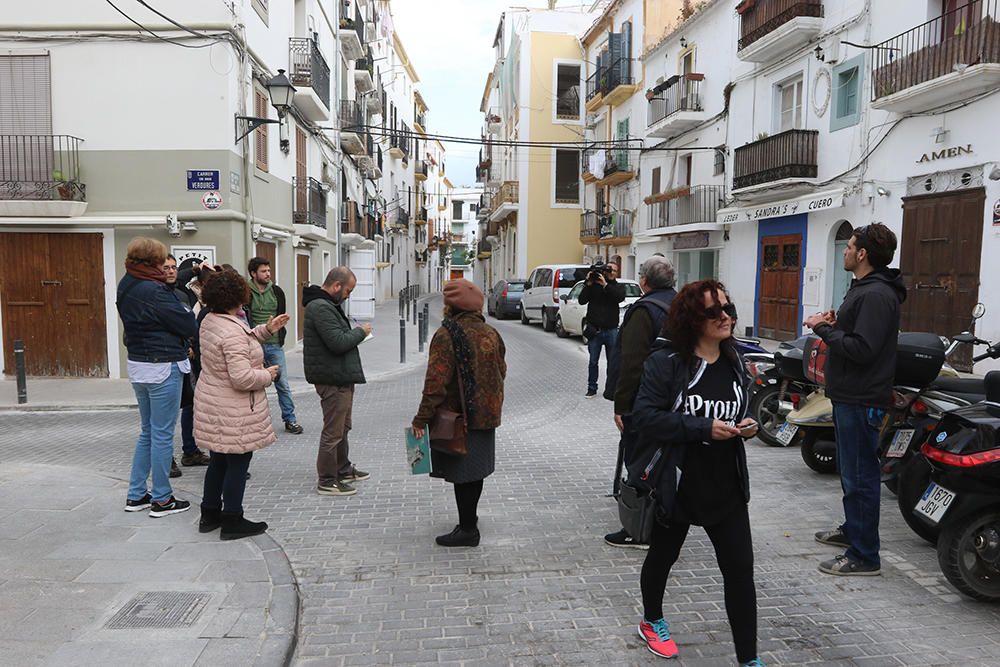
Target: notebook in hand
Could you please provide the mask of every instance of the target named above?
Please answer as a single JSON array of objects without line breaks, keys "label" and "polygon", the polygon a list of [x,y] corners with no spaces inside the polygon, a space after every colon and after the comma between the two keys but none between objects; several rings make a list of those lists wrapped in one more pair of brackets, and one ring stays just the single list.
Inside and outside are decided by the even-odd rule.
[{"label": "notebook in hand", "polygon": [[429,435],[426,428],[422,438],[418,439],[414,436],[411,426],[404,429],[405,436],[406,452],[407,462],[410,468],[412,474],[429,474],[431,469],[429,441]]}]

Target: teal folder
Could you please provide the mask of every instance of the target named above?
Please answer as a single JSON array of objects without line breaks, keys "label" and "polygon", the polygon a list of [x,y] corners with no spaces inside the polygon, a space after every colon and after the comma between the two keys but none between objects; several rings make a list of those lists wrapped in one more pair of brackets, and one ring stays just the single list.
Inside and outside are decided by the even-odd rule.
[{"label": "teal folder", "polygon": [[431,470],[429,439],[428,431],[425,428],[423,438],[417,439],[414,435],[411,427],[404,428],[406,443],[406,452],[407,462],[410,468],[412,474],[429,474]]}]

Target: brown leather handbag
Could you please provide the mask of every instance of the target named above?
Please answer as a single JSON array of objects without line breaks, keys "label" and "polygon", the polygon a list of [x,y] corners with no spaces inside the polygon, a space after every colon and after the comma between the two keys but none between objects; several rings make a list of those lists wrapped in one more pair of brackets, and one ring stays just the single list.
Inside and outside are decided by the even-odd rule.
[{"label": "brown leather handbag", "polygon": [[429,432],[430,448],[449,455],[462,456],[467,454],[466,443],[467,419],[463,388],[460,375],[456,369],[456,378],[458,382],[460,399],[462,410],[461,414],[441,407],[436,411],[429,425]]}]

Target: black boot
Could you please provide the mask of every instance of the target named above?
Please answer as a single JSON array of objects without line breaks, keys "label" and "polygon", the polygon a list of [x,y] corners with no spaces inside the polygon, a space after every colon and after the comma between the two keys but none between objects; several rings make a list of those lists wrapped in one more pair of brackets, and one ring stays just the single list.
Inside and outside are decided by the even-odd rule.
[{"label": "black boot", "polygon": [[201,505],[201,517],[199,523],[199,532],[204,533],[208,533],[218,528],[222,525],[221,514],[221,509],[208,507],[203,502]]},{"label": "black boot", "polygon": [[253,522],[245,519],[242,512],[235,513],[221,512],[221,527],[220,540],[227,540],[239,539],[264,533],[269,525],[265,522]]},{"label": "black boot", "polygon": [[436,537],[436,543],[441,546],[448,547],[475,547],[479,545],[480,539],[480,534],[476,526],[469,529],[463,529],[460,525],[456,525],[454,529],[450,533]]}]

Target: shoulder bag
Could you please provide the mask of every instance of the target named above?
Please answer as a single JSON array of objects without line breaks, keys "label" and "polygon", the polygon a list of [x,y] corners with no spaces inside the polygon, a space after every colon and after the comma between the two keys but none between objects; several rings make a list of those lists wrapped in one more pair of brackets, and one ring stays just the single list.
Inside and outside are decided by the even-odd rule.
[{"label": "shoulder bag", "polygon": [[440,408],[436,411],[429,425],[429,436],[431,449],[450,455],[463,456],[467,454],[466,444],[467,418],[463,387],[460,374],[456,367],[456,379],[458,383],[462,413]]}]

